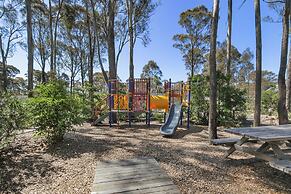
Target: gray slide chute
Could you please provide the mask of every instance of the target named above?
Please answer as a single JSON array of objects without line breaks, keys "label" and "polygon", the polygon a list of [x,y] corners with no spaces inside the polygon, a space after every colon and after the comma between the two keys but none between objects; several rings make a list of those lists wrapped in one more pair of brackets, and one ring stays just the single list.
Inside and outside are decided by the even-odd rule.
[{"label": "gray slide chute", "polygon": [[169,111],[169,114],[165,123],[160,129],[160,133],[165,136],[172,136],[175,132],[179,124],[181,117],[182,104],[172,104]]}]

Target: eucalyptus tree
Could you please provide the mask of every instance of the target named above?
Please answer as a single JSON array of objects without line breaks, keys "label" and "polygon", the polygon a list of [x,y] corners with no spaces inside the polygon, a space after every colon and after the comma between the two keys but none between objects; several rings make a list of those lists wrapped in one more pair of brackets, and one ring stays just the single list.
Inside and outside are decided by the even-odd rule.
[{"label": "eucalyptus tree", "polygon": [[58,39],[57,41],[58,36],[60,19],[61,17],[61,13],[63,9],[64,0],[48,0],[49,23],[49,27],[50,43],[50,79],[55,79],[57,71],[57,58],[58,54],[57,51],[58,51],[57,47]]},{"label": "eucalyptus tree", "polygon": [[[32,4],[31,0],[25,0],[26,14],[26,21],[27,39],[28,57],[28,91],[31,92],[32,92],[33,88],[33,65],[34,59],[33,61],[34,51],[33,35],[32,28]],[[30,92],[29,95],[31,95]]]},{"label": "eucalyptus tree", "polygon": [[189,69],[191,77],[194,75],[195,68],[198,69],[199,65],[203,64],[206,60],[205,55],[209,50],[210,34],[210,30],[211,14],[205,6],[201,5],[193,9],[188,10],[180,14],[180,18],[179,23],[185,30],[187,34],[178,34],[173,37],[173,39],[175,42],[173,46],[178,49],[179,49],[182,55],[187,69]]},{"label": "eucalyptus tree", "polygon": [[289,21],[290,13],[290,0],[285,0],[284,10],[284,14],[282,19],[283,31],[282,35],[281,54],[280,67],[279,71],[278,80],[279,95],[278,110],[279,124],[287,124],[288,122],[288,114],[286,106],[286,82],[285,77],[287,66],[288,49],[289,31],[289,25],[290,19]]},{"label": "eucalyptus tree", "polygon": [[[291,89],[290,91],[291,83],[291,70],[289,66],[288,68],[287,87],[286,89],[286,77],[285,79],[287,69],[288,47],[289,35],[290,31],[289,27],[290,19],[290,0],[264,0],[264,2],[268,3],[269,7],[277,13],[279,17],[279,20],[275,22],[281,22],[282,24],[282,30],[281,53],[280,66],[279,70],[278,79],[279,99],[277,108],[279,120],[279,124],[284,124],[288,123],[288,115],[287,106],[289,109],[290,105]],[[274,19],[271,17],[267,17],[267,21],[274,22]],[[287,98],[286,100],[286,96],[287,94]]]},{"label": "eucalyptus tree", "polygon": [[104,61],[103,55],[105,54],[106,46],[106,38],[104,32],[103,34],[104,25],[102,25],[101,21],[105,21],[102,19],[104,16],[104,12],[100,11],[98,12],[96,7],[98,7],[98,3],[94,0],[90,0],[91,9],[93,18],[93,21],[94,35],[96,38],[96,42],[97,60],[99,65],[103,76],[106,83],[108,84],[108,74],[105,69],[103,61]]},{"label": "eucalyptus tree", "polygon": [[151,60],[146,64],[144,66],[142,72],[140,76],[142,78],[151,78],[152,80],[152,87],[154,92],[158,93],[162,92],[163,85],[162,84],[162,78],[163,74],[160,68],[155,61]]},{"label": "eucalyptus tree", "polygon": [[33,28],[34,46],[34,59],[41,69],[41,82],[44,83],[48,81],[45,70],[46,69],[46,65],[49,59],[50,55],[50,46],[49,48],[50,40],[49,28],[48,25],[49,21],[48,12],[48,7],[43,1],[39,0],[34,2],[32,5],[33,16],[32,19]]},{"label": "eucalyptus tree", "polygon": [[7,91],[8,82],[7,79],[7,59],[13,56],[15,50],[17,45],[22,42],[21,41],[22,35],[24,28],[22,24],[20,22],[18,16],[19,7],[20,5],[18,1],[6,1],[2,0],[2,3],[0,15],[0,51],[2,67],[2,77],[1,84],[4,91]]},{"label": "eucalyptus tree", "polygon": [[209,114],[209,139],[216,139],[217,137],[217,86],[216,57],[216,53],[217,33],[218,28],[219,12],[219,0],[214,0],[213,3],[213,12],[211,26],[211,33],[210,48],[209,63],[210,83],[210,93]]},{"label": "eucalyptus tree", "polygon": [[227,63],[226,74],[229,76],[231,76],[231,59],[232,43],[232,0],[228,0],[228,22],[227,39]]},{"label": "eucalyptus tree", "polygon": [[261,122],[261,96],[262,68],[262,44],[261,25],[261,15],[260,0],[254,0],[255,16],[255,22],[256,42],[256,69],[255,88],[255,92],[254,119],[254,126],[259,126]]},{"label": "eucalyptus tree", "polygon": [[132,79],[134,78],[134,60],[133,62],[134,54],[134,47],[137,40],[138,39],[142,40],[142,43],[146,46],[149,42],[150,41],[149,34],[149,26],[150,18],[158,4],[153,2],[152,0],[126,0],[126,5],[125,7],[127,15],[128,21],[127,20],[128,27],[129,49],[129,78]]}]

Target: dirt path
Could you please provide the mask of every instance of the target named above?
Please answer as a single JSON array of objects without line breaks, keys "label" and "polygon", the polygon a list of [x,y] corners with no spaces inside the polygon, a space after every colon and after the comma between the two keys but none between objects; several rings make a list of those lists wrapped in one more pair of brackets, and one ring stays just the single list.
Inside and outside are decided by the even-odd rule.
[{"label": "dirt path", "polygon": [[[115,128],[101,127],[92,127],[87,125],[78,128],[76,132],[72,132],[66,135],[64,142],[53,148],[48,150],[44,150],[40,142],[33,138],[31,132],[26,133],[18,137],[14,147],[13,151],[9,150],[2,154],[2,159],[0,159],[0,193],[90,193],[91,185],[93,181],[94,171],[97,161],[111,159],[124,159],[144,156],[155,158],[159,163],[162,169],[168,174],[183,193],[291,193],[291,176],[270,168],[264,162],[254,159],[247,155],[237,153],[232,156],[233,160],[227,160],[223,159],[223,154],[226,148],[220,147],[209,146],[207,140],[207,132],[201,127],[195,127],[190,130],[178,129],[177,134],[174,138],[164,138],[159,135],[159,125],[148,128],[143,125],[136,125],[132,128],[123,127],[119,129]],[[220,133],[223,137],[226,134]]]}]

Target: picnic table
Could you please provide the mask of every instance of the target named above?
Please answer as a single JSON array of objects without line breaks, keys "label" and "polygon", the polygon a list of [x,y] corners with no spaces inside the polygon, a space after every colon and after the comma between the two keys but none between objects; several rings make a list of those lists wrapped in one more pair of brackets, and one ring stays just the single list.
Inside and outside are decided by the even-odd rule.
[{"label": "picnic table", "polygon": [[[280,170],[289,174],[291,174],[291,129],[291,125],[290,124],[286,125],[274,126],[270,126],[250,127],[246,128],[226,129],[226,132],[241,136],[241,138],[228,149],[225,155],[225,158],[229,157],[233,152],[238,151],[244,152],[253,155],[257,158],[261,159],[268,162],[270,166]],[[256,144],[253,140],[257,140]]]}]

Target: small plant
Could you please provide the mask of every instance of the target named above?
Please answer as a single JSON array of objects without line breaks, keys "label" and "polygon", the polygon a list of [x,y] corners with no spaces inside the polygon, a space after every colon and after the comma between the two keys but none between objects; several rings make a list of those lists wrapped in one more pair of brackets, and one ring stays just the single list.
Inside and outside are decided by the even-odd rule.
[{"label": "small plant", "polygon": [[32,121],[33,125],[36,129],[35,134],[41,136],[45,137],[48,143],[51,144],[56,143],[62,140],[65,133],[73,129],[73,125],[81,124],[84,120],[82,112],[83,108],[83,104],[81,98],[69,94],[63,82],[56,81],[45,84],[40,85],[35,89],[34,93],[34,97],[30,99],[29,104]]},{"label": "small plant", "polygon": [[25,112],[24,107],[20,100],[13,96],[8,94],[0,93],[0,150],[9,145],[14,138],[18,130],[22,129],[24,127],[25,121]]}]

